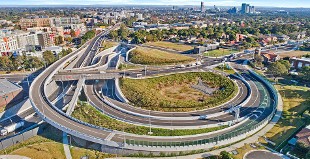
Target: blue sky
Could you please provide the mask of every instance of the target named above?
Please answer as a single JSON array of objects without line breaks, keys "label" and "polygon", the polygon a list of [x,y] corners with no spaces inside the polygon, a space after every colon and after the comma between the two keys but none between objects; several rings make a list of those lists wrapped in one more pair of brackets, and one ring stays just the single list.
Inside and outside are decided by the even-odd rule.
[{"label": "blue sky", "polygon": [[[130,5],[199,5],[201,0],[0,0],[0,5],[71,5],[91,5],[95,4],[110,5],[125,5],[123,4]],[[263,6],[286,7],[299,7],[310,8],[310,0],[203,0],[207,6],[211,6],[215,5],[222,6],[240,6],[242,2],[249,3],[255,6]]]}]

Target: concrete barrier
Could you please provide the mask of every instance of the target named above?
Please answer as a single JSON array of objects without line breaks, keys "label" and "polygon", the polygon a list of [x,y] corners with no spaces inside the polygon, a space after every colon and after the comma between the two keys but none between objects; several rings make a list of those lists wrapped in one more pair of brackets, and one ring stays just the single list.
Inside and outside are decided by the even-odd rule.
[{"label": "concrete barrier", "polygon": [[130,103],[129,102],[124,95],[121,90],[119,83],[119,78],[115,78],[114,80],[115,88],[115,93],[118,99],[119,98],[122,102],[126,103]]}]

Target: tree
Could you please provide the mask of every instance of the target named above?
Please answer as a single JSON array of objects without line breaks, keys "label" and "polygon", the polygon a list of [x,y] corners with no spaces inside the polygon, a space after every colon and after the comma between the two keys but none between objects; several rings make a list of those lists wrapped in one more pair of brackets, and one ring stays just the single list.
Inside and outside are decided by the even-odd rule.
[{"label": "tree", "polygon": [[23,56],[15,56],[17,57],[11,56],[12,65],[14,70],[19,70],[17,69],[23,68],[23,60],[24,62]]},{"label": "tree", "polygon": [[280,76],[285,75],[288,73],[288,70],[285,65],[278,61],[277,62],[271,63],[268,67],[267,73],[272,74],[275,78],[276,81],[276,78]]},{"label": "tree", "polygon": [[95,37],[96,34],[94,30],[91,30],[87,32],[82,36],[82,40],[86,41],[94,37]]},{"label": "tree", "polygon": [[123,23],[120,27],[119,31],[118,29],[118,34],[121,38],[122,40],[126,40],[129,34],[129,30],[127,28]]},{"label": "tree", "polygon": [[76,32],[72,29],[71,28],[70,33],[71,37],[76,37]]},{"label": "tree", "polygon": [[234,159],[233,155],[232,157],[230,153],[229,155],[229,153],[225,151],[221,151],[220,154],[221,158],[224,159]]},{"label": "tree", "polygon": [[256,54],[255,53],[254,58],[255,64],[254,62],[255,66],[257,66],[261,67],[263,62],[263,57],[260,55]]},{"label": "tree", "polygon": [[25,69],[35,68],[39,68],[43,66],[44,64],[39,58],[34,56],[30,56],[30,58],[29,56],[26,62],[25,60]]},{"label": "tree", "polygon": [[114,30],[109,33],[109,37],[115,40],[115,38],[116,40],[118,35],[117,31]]},{"label": "tree", "polygon": [[285,66],[287,70],[289,70],[291,66],[289,61],[287,60],[281,60],[277,61],[279,62]]},{"label": "tree", "polygon": [[305,66],[307,67],[303,67],[301,71],[301,73],[304,75],[302,76],[304,80],[309,81],[310,81],[310,66]]},{"label": "tree", "polygon": [[56,59],[53,53],[49,50],[45,51],[43,53],[43,58],[47,63],[48,64],[53,64],[51,63],[55,62]]},{"label": "tree", "polygon": [[253,37],[247,37],[246,40],[247,42],[252,44],[253,42],[254,44],[255,40]]},{"label": "tree", "polygon": [[55,45],[59,45],[64,43],[64,38],[61,36],[57,36],[55,39]]},{"label": "tree", "polygon": [[7,71],[13,70],[13,68],[12,61],[6,56],[1,56],[0,59],[0,69]]}]

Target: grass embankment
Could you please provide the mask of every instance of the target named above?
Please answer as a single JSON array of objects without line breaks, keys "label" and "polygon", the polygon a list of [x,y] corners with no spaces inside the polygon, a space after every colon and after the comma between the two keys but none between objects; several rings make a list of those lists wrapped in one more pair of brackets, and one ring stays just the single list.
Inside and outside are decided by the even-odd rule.
[{"label": "grass embankment", "polygon": [[310,51],[302,51],[296,50],[298,51],[293,51],[281,53],[279,53],[277,54],[281,57],[279,58],[290,57],[302,57],[304,55],[310,54]]},{"label": "grass embankment", "polygon": [[[213,107],[223,103],[227,101],[233,97],[237,91],[237,88],[233,82],[227,78],[211,72],[205,72],[201,73],[184,73],[152,78],[146,79],[122,79],[120,82],[121,89],[127,98],[134,106],[152,110],[161,111],[169,111],[176,112],[187,111],[191,111]],[[198,83],[198,79],[202,79],[202,80],[206,86],[216,89],[211,96],[202,92],[192,88],[192,85],[196,85]]]},{"label": "grass embankment", "polygon": [[116,156],[117,155],[104,153],[96,150],[87,149],[78,147],[71,147],[71,155],[73,159],[81,159],[82,157],[86,157],[86,156],[90,159],[97,159],[112,158]]},{"label": "grass embankment", "polygon": [[[293,136],[301,127],[310,123],[307,123],[305,119],[302,115],[308,108],[309,110],[310,100],[310,89],[306,87],[290,86],[281,86],[277,85],[276,87],[279,91],[282,97],[283,101],[283,113],[282,117],[276,125],[268,132],[265,135],[268,139],[275,143],[275,145],[268,144],[269,147],[280,149],[284,146],[285,146],[289,138]],[[261,138],[260,142],[264,144],[267,144],[265,140]]]},{"label": "grass embankment", "polygon": [[226,73],[229,74],[235,74],[236,72],[232,69],[227,67],[227,66],[220,65],[216,67],[215,66],[215,70],[221,71]]},{"label": "grass embankment", "polygon": [[171,49],[178,51],[183,51],[183,52],[187,51],[192,50],[195,48],[189,45],[175,43],[162,41],[157,41],[159,42],[154,42],[146,43],[145,45],[153,46],[158,47],[164,48]]},{"label": "grass embankment", "polygon": [[[4,154],[15,155],[19,155],[28,157],[32,159],[66,159],[65,154],[63,149],[62,138],[62,132],[59,130],[49,125],[45,129],[41,134],[33,137],[29,139],[2,150],[0,151],[0,155],[6,155]],[[89,158],[95,158],[102,157],[100,158],[109,157],[113,157],[114,155],[107,154],[94,150],[87,149],[83,148],[72,147],[73,150],[74,148],[74,153],[72,153],[73,158],[82,158],[80,157],[87,155],[91,157]]]},{"label": "grass embankment", "polygon": [[195,59],[190,57],[178,54],[169,53],[164,51],[156,50],[158,49],[153,49],[142,47],[137,47],[139,48],[135,49],[129,53],[129,56],[130,60],[132,63],[150,65],[159,65],[168,64],[185,63],[190,62],[195,60]]},{"label": "grass embankment", "polygon": [[62,140],[61,136],[62,132],[50,126],[48,126],[44,131],[43,133],[37,136],[35,136],[25,141],[19,143],[0,151],[1,156],[2,155],[6,154],[15,155],[19,155],[29,157],[33,159],[54,158],[65,158],[64,152],[61,146],[62,146],[61,142]]},{"label": "grass embankment", "polygon": [[[123,131],[123,127],[125,132],[142,135],[147,135],[149,131],[149,127],[141,126],[125,123],[109,117],[103,114],[93,107],[85,103],[81,104],[83,105],[78,105],[74,111],[72,115],[73,117],[85,122],[95,125],[110,129],[121,131]],[[152,132],[153,132],[152,136],[178,136],[191,135],[205,133],[214,131],[226,128],[228,126],[219,126],[221,127],[209,128],[200,129],[192,130],[188,129],[182,130],[175,130],[156,128],[152,128]]]},{"label": "grass embankment", "polygon": [[107,41],[103,41],[101,47],[100,46],[100,51],[102,51],[110,48],[118,45],[118,43],[117,42]]},{"label": "grass embankment", "polygon": [[141,66],[130,64],[125,64],[121,63],[118,68],[119,70],[123,70],[136,69],[141,68]]},{"label": "grass embankment", "polygon": [[32,71],[26,71],[23,70],[19,71],[0,71],[0,75],[12,75],[27,74],[34,72]]},{"label": "grass embankment", "polygon": [[204,53],[205,56],[216,57],[224,56],[229,55],[233,53],[236,53],[237,51],[226,49],[224,49],[220,48],[220,49],[208,51]]}]

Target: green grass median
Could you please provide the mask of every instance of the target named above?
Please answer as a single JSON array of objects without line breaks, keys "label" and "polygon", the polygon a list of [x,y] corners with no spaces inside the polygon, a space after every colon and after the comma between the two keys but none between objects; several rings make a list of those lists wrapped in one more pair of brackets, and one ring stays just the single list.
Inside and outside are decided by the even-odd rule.
[{"label": "green grass median", "polygon": [[[114,130],[123,131],[130,133],[141,135],[147,135],[149,131],[149,127],[143,126],[139,126],[119,121],[120,120],[113,119],[97,110],[97,109],[86,103],[78,104],[72,115],[72,117],[91,124],[102,127]],[[223,129],[227,127],[228,126],[220,126],[218,127],[211,128],[195,129],[184,129],[180,130],[174,129],[174,130],[158,128],[152,128],[152,132],[153,132],[152,136],[177,136],[192,135],[206,133],[215,131]]]},{"label": "green grass median", "polygon": [[[120,84],[121,89],[126,98],[131,102],[133,106],[140,107],[144,109],[154,110],[159,111],[179,112],[192,111],[198,110],[205,109],[217,106],[229,100],[236,95],[237,91],[237,87],[232,81],[225,77],[211,72],[194,72],[190,73],[183,73],[164,76],[146,79],[129,79],[125,78],[121,79]],[[197,84],[199,79],[201,79],[204,85],[214,90],[211,94],[207,94],[203,92],[193,88],[192,86]]]}]

